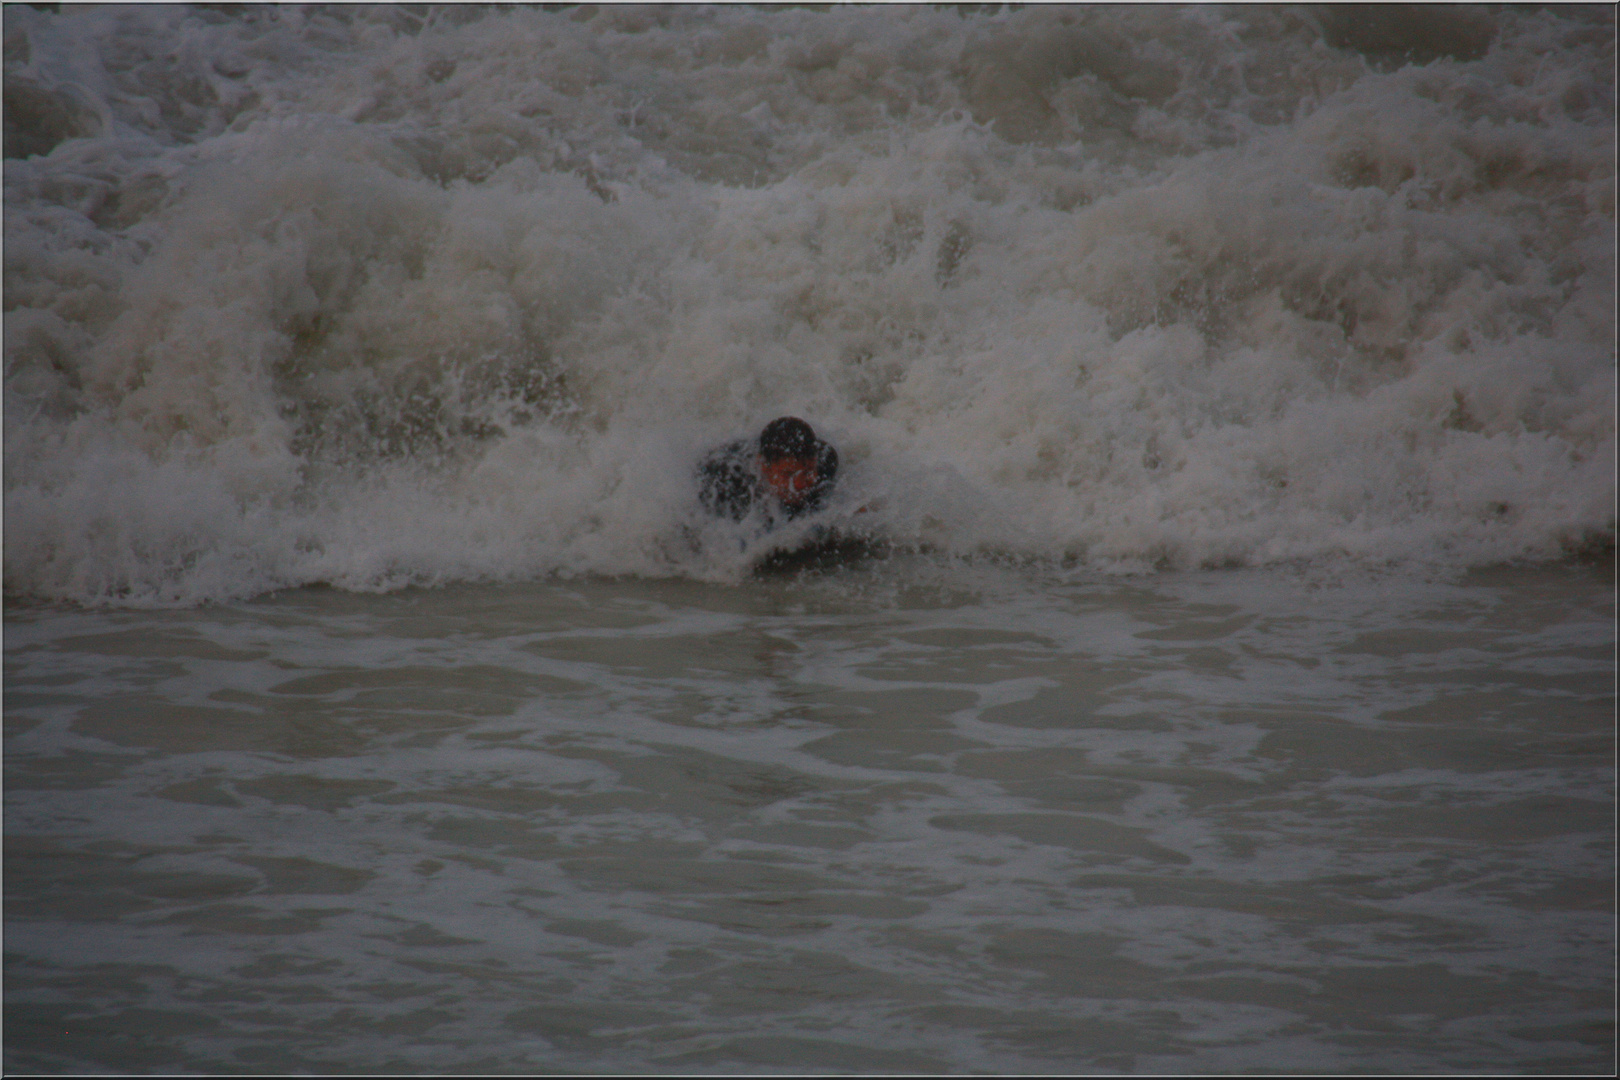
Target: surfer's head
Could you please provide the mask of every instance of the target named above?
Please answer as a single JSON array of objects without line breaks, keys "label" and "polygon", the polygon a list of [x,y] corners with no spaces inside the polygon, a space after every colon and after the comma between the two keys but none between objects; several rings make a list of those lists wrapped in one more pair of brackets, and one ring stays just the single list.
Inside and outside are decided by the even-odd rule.
[{"label": "surfer's head", "polygon": [[759,443],[760,454],[767,462],[787,457],[815,459],[819,442],[809,423],[795,417],[780,417],[767,424],[760,434]]},{"label": "surfer's head", "polygon": [[759,437],[760,473],[779,499],[789,507],[797,506],[805,500],[821,480],[819,465],[820,446],[813,430],[808,423],[795,417],[780,417],[766,425]]}]

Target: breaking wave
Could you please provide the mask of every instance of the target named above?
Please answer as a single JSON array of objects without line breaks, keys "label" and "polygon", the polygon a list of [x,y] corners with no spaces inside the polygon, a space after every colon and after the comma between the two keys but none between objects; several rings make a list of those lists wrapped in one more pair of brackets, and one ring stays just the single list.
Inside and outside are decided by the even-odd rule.
[{"label": "breaking wave", "polygon": [[709,448],[784,412],[804,416],[840,448],[844,497],[889,540],[954,555],[985,553],[1131,569],[1334,561],[1462,567],[1613,545],[1615,514],[1614,9],[1033,7],[1020,10],[656,8],[117,7],[46,12],[8,4],[5,13],[5,575],[8,594],[86,603],[189,604],[320,582],[352,589],[573,573],[722,576],[737,569],[687,539],[696,520],[691,465]]}]

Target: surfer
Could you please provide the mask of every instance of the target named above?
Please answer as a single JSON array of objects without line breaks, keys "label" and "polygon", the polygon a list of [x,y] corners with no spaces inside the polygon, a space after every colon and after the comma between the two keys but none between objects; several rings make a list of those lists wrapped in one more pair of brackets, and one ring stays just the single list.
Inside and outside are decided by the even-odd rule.
[{"label": "surfer", "polygon": [[758,506],[773,523],[778,518],[790,520],[822,508],[833,487],[838,468],[838,451],[817,436],[807,421],[794,417],[780,417],[767,424],[756,439],[739,439],[711,451],[698,466],[701,502],[710,513],[740,521]]}]

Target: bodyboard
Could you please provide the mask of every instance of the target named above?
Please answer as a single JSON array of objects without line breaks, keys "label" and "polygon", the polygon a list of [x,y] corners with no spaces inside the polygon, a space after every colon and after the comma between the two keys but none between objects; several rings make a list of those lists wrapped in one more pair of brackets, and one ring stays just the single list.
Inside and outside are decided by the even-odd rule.
[{"label": "bodyboard", "polygon": [[776,577],[796,575],[802,573],[824,573],[859,562],[886,556],[890,550],[887,542],[871,534],[823,527],[798,540],[762,545],[765,549],[753,557],[752,572],[757,577]]}]

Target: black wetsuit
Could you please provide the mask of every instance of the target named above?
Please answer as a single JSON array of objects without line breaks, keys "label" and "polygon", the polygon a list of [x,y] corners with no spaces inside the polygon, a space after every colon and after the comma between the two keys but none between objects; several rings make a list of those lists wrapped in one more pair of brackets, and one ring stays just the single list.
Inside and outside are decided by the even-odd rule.
[{"label": "black wetsuit", "polygon": [[740,439],[713,450],[700,464],[697,471],[702,504],[710,513],[740,521],[758,506],[763,506],[768,519],[774,520],[778,515],[789,520],[821,509],[832,491],[838,468],[838,454],[831,445],[817,438],[815,445],[817,481],[800,503],[792,507],[777,499],[762,477],[757,464],[758,439]]}]

